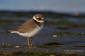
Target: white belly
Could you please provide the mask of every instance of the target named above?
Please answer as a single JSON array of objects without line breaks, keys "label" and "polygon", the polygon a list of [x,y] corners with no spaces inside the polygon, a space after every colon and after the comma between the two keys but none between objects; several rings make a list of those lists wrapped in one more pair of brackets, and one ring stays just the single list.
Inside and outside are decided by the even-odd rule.
[{"label": "white belly", "polygon": [[31,37],[38,33],[42,28],[43,27],[37,27],[31,32],[22,33],[16,32],[20,35],[26,37]]}]

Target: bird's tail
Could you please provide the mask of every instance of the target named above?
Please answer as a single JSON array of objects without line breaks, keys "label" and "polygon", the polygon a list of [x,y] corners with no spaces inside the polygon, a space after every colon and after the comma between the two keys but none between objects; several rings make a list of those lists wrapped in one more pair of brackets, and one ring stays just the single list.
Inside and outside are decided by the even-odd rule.
[{"label": "bird's tail", "polygon": [[17,31],[13,30],[8,30],[9,33],[17,33]]}]

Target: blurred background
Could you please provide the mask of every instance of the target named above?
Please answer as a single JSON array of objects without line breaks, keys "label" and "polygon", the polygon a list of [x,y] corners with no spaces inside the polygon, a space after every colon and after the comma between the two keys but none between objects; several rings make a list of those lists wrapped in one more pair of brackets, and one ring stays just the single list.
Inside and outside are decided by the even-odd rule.
[{"label": "blurred background", "polygon": [[[83,54],[84,54],[85,50],[85,20],[85,0],[0,0],[0,52],[5,51],[9,51],[7,50],[11,51],[11,52],[16,50],[17,51],[25,49],[28,50],[27,46],[27,42],[26,38],[23,37],[16,34],[11,34],[7,32],[8,30],[15,29],[17,28],[27,20],[31,18],[32,18],[32,16],[38,13],[43,14],[45,18],[46,22],[44,23],[44,27],[35,37],[34,35],[33,41],[33,45],[36,46],[38,47],[36,48],[40,48],[39,51],[43,49],[44,48],[49,51],[49,52],[54,51],[52,52],[56,54],[51,54],[54,55],[58,55],[55,52],[61,52],[65,53],[67,52],[72,54],[76,54],[75,56],[77,56],[77,54]],[[22,49],[19,49],[20,47]],[[18,49],[16,49],[17,47]],[[4,49],[5,48],[7,49]],[[13,49],[10,49],[11,48]],[[51,51],[50,50],[51,48]]]},{"label": "blurred background", "polygon": [[63,0],[65,1],[61,0],[34,0],[36,1],[32,0],[1,0],[0,3],[0,10],[6,10],[19,11],[24,11],[35,10],[39,11],[44,10],[48,11],[49,9],[49,11],[62,12],[85,12],[85,7],[84,4],[85,6],[85,1],[83,0],[74,0],[76,1],[72,0]]}]

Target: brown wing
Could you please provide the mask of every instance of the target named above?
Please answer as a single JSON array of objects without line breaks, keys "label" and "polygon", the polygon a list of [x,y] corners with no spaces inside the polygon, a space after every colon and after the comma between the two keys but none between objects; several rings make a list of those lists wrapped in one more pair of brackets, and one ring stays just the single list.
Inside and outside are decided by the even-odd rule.
[{"label": "brown wing", "polygon": [[33,30],[37,25],[32,19],[29,20],[25,22],[25,23],[21,25],[17,31],[21,32],[22,33],[29,32]]}]

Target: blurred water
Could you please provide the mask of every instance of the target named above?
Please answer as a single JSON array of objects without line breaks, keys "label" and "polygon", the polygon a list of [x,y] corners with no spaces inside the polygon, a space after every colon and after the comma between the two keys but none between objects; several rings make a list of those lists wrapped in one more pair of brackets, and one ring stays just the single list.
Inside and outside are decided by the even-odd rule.
[{"label": "blurred water", "polygon": [[[69,32],[67,33],[71,32],[70,33],[72,32],[81,33],[85,34],[85,33],[84,29],[85,31],[85,27],[78,27],[74,28],[70,26],[64,25],[58,25],[48,24],[44,23],[44,28],[39,32],[41,33],[39,33],[31,39],[33,39],[33,45],[36,46],[42,45],[53,42],[57,42],[68,45],[85,45],[85,35],[84,36],[80,35],[73,35],[69,34],[65,35],[60,35],[60,36],[56,34],[59,32]],[[8,31],[6,30],[14,29],[18,28],[23,22],[19,22],[21,21],[17,22],[13,22],[9,23],[11,22],[5,23],[1,23],[0,28],[0,46],[5,45],[9,45],[7,44],[14,45],[27,45],[27,39],[25,37],[17,35],[18,34],[4,33],[4,32]],[[77,18],[68,18],[70,17],[64,19],[68,21],[68,22],[72,22],[80,24],[82,23],[83,24],[85,20],[85,19]],[[50,21],[59,22],[57,21],[62,20],[62,18],[46,18],[46,20]],[[18,18],[19,20],[23,20],[24,21],[30,18],[25,17],[24,19],[24,17],[20,18],[22,17]],[[68,28],[70,29],[63,30],[58,28],[58,27],[64,28]],[[17,20],[18,19],[9,18],[10,19]],[[57,35],[57,37],[53,37],[53,35]],[[5,18],[7,21],[8,19],[7,17],[7,20],[5,16]]]}]

